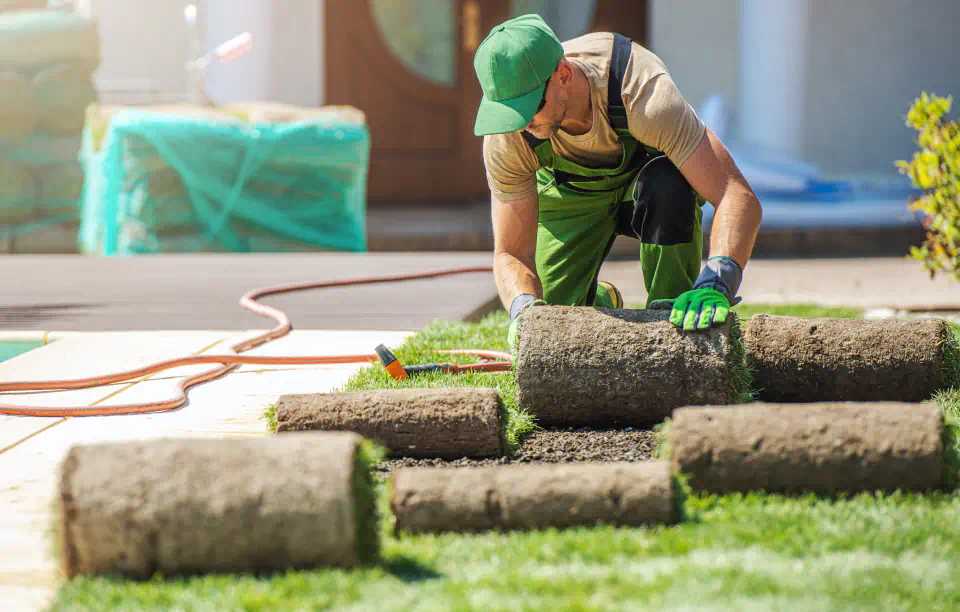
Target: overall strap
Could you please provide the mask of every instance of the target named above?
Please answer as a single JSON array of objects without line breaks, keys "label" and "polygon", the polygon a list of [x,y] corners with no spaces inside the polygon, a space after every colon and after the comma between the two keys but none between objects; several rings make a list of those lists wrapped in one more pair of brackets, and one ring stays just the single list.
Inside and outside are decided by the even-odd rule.
[{"label": "overall strap", "polygon": [[549,139],[540,139],[529,132],[525,130],[521,130],[521,135],[537,156],[541,167],[550,168],[553,166],[554,158],[554,152]]},{"label": "overall strap", "polygon": [[[614,36],[608,80],[608,103],[607,114],[611,126],[624,146],[623,159],[618,169],[587,169],[567,161],[561,157],[557,157],[549,139],[540,139],[525,130],[521,131],[522,137],[536,155],[541,168],[549,172],[557,184],[587,193],[595,189],[608,189],[626,179],[626,175],[621,174],[631,168],[637,168],[646,160],[649,153],[647,147],[641,146],[629,132],[627,113],[622,97],[622,90],[626,69],[632,53],[632,40],[614,32]],[[639,147],[641,155],[633,155]]]},{"label": "overall strap", "polygon": [[[614,32],[614,37],[608,81],[608,116],[611,126],[619,137],[630,136],[627,119],[627,112],[622,99],[622,87],[628,62],[632,52],[632,40]],[[537,156],[542,167],[550,168],[553,164],[554,152],[548,140],[539,138],[523,129],[521,133],[524,139]]]},{"label": "overall strap", "polygon": [[625,130],[628,135],[627,111],[623,103],[622,94],[623,82],[628,62],[631,56],[632,48],[632,40],[619,34],[614,33],[614,40],[608,79],[608,117],[611,125],[620,137]]}]

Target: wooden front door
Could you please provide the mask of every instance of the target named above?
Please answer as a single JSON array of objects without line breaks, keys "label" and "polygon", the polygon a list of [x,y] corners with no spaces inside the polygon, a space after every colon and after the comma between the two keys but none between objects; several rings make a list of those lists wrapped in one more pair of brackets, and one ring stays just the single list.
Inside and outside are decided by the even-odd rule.
[{"label": "wooden front door", "polygon": [[646,2],[642,0],[326,0],[324,22],[325,104],[349,104],[366,112],[372,146],[367,198],[371,201],[453,201],[487,197],[488,193],[482,159],[482,139],[473,135],[473,127],[482,92],[473,70],[474,49],[494,26],[514,16],[530,12],[540,13],[563,40],[591,31],[617,31],[643,44],[648,36]]}]

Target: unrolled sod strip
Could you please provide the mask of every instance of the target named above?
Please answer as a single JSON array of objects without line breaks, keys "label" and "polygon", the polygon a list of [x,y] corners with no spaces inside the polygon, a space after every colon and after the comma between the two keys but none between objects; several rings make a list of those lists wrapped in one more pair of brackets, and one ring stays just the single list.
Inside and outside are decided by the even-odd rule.
[{"label": "unrolled sod strip", "polygon": [[218,572],[266,571],[327,566],[349,567],[373,560],[377,554],[375,499],[360,437],[349,432],[289,435],[264,439],[171,439],[73,446],[62,463],[59,486],[60,518],[59,532],[65,576],[111,574],[146,579],[156,572],[172,575]]},{"label": "unrolled sod strip", "polygon": [[678,520],[675,487],[669,464],[665,462],[519,466],[462,469],[452,468],[403,468],[394,473],[391,506],[396,519],[396,529],[412,533],[458,531],[468,532],[498,529],[509,530],[526,530],[593,525],[602,523],[626,526],[672,523]]},{"label": "unrolled sod strip", "polygon": [[688,476],[691,488],[719,493],[756,491],[779,492],[844,492],[909,490],[924,491],[938,488],[943,484],[944,456],[942,437],[944,422],[941,409],[934,404],[880,403],[823,403],[819,404],[758,404],[735,406],[681,408],[675,411],[667,433],[669,453],[677,469]]},{"label": "unrolled sod strip", "polygon": [[698,332],[683,332],[669,322],[670,310],[623,310],[554,306],[538,306],[525,311],[520,325],[517,367],[520,406],[534,415],[542,426],[584,426],[649,425],[663,420],[677,407],[696,404],[723,404],[739,402],[748,383],[743,365],[742,349],[736,339],[740,329],[733,315],[722,325]]},{"label": "unrolled sod strip", "polygon": [[947,351],[952,350],[948,323],[937,319],[898,319],[876,320],[809,318],[757,315],[749,321],[744,333],[744,345],[747,361],[753,369],[754,385],[758,391],[758,400],[774,402],[857,401],[927,401],[945,382],[942,371]]},{"label": "unrolled sod strip", "polygon": [[352,431],[377,442],[397,456],[454,459],[465,457],[481,457],[500,456],[504,450],[501,440],[501,404],[497,390],[490,388],[444,388],[440,389],[409,389],[281,396],[275,411],[278,432],[313,430],[341,430]]}]

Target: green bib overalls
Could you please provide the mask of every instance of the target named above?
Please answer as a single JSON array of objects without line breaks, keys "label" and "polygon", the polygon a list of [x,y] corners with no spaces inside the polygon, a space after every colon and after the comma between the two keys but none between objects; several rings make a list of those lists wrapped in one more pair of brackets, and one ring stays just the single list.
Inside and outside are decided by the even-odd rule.
[{"label": "green bib overalls", "polygon": [[631,49],[631,40],[616,34],[610,71],[608,118],[623,147],[620,164],[614,168],[590,168],[578,165],[555,154],[549,140],[540,140],[524,130],[521,134],[537,155],[541,167],[537,174],[539,201],[539,222],[536,253],[536,269],[544,290],[544,299],[548,304],[612,307],[613,302],[603,289],[598,292],[598,273],[617,236],[622,234],[641,241],[640,259],[648,300],[673,299],[691,288],[700,271],[702,240],[701,224],[703,199],[694,192],[677,168],[661,153],[637,141],[628,131],[626,110],[622,104],[622,81]]}]

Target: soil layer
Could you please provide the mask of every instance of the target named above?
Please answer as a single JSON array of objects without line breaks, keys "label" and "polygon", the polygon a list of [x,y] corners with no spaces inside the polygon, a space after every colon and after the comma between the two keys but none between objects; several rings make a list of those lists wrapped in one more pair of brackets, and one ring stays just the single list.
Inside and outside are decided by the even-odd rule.
[{"label": "soil layer", "polygon": [[942,436],[944,422],[941,409],[935,404],[880,403],[757,404],[736,406],[682,408],[676,411],[667,433],[667,442],[672,460],[679,471],[688,475],[691,488],[717,493],[758,491],[792,493],[798,492],[847,493],[902,490],[927,491],[939,488],[943,483],[944,459]]},{"label": "soil layer", "polygon": [[497,529],[516,530],[597,525],[601,523],[628,526],[671,523],[676,521],[675,487],[670,465],[664,461],[639,463],[514,465],[462,470],[438,468],[403,468],[394,473],[391,502],[397,530],[415,533],[452,531],[463,532]]},{"label": "soil layer", "polygon": [[949,330],[947,322],[937,319],[891,320],[869,320],[789,317],[768,315],[755,315],[744,331],[744,345],[747,361],[753,370],[754,385],[761,401],[779,402],[858,401],[892,401],[919,402],[928,400],[944,383],[942,371],[943,357]]},{"label": "soil layer", "polygon": [[519,405],[535,416],[540,424],[546,426],[649,426],[669,417],[673,409],[688,405],[726,404],[738,400],[734,371],[739,364],[741,353],[732,338],[733,316],[724,325],[694,333],[685,333],[668,321],[669,310],[625,310],[541,305],[524,313],[519,336],[517,371]]},{"label": "soil layer", "polygon": [[[268,437],[263,439],[169,439],[73,446],[62,463],[59,488],[63,564],[65,576],[110,574],[148,579],[156,572],[172,575],[220,572],[254,572],[330,566],[349,567],[359,564],[354,463],[360,438],[353,433],[333,432]],[[375,520],[363,520],[361,524],[375,525]]]},{"label": "soil layer", "polygon": [[623,430],[604,430],[561,428],[550,428],[533,431],[522,440],[516,452],[512,456],[493,459],[476,459],[462,458],[453,460],[403,458],[390,459],[380,462],[376,469],[380,472],[390,472],[401,467],[479,467],[512,464],[541,464],[596,461],[603,462],[646,461],[652,458],[656,442],[652,431],[628,428]]},{"label": "soil layer", "polygon": [[324,430],[351,431],[381,444],[395,456],[454,459],[462,457],[494,457],[502,455],[501,426],[502,408],[497,390],[490,388],[440,388],[361,391],[356,392],[292,395],[281,396],[276,408],[277,432]]}]

